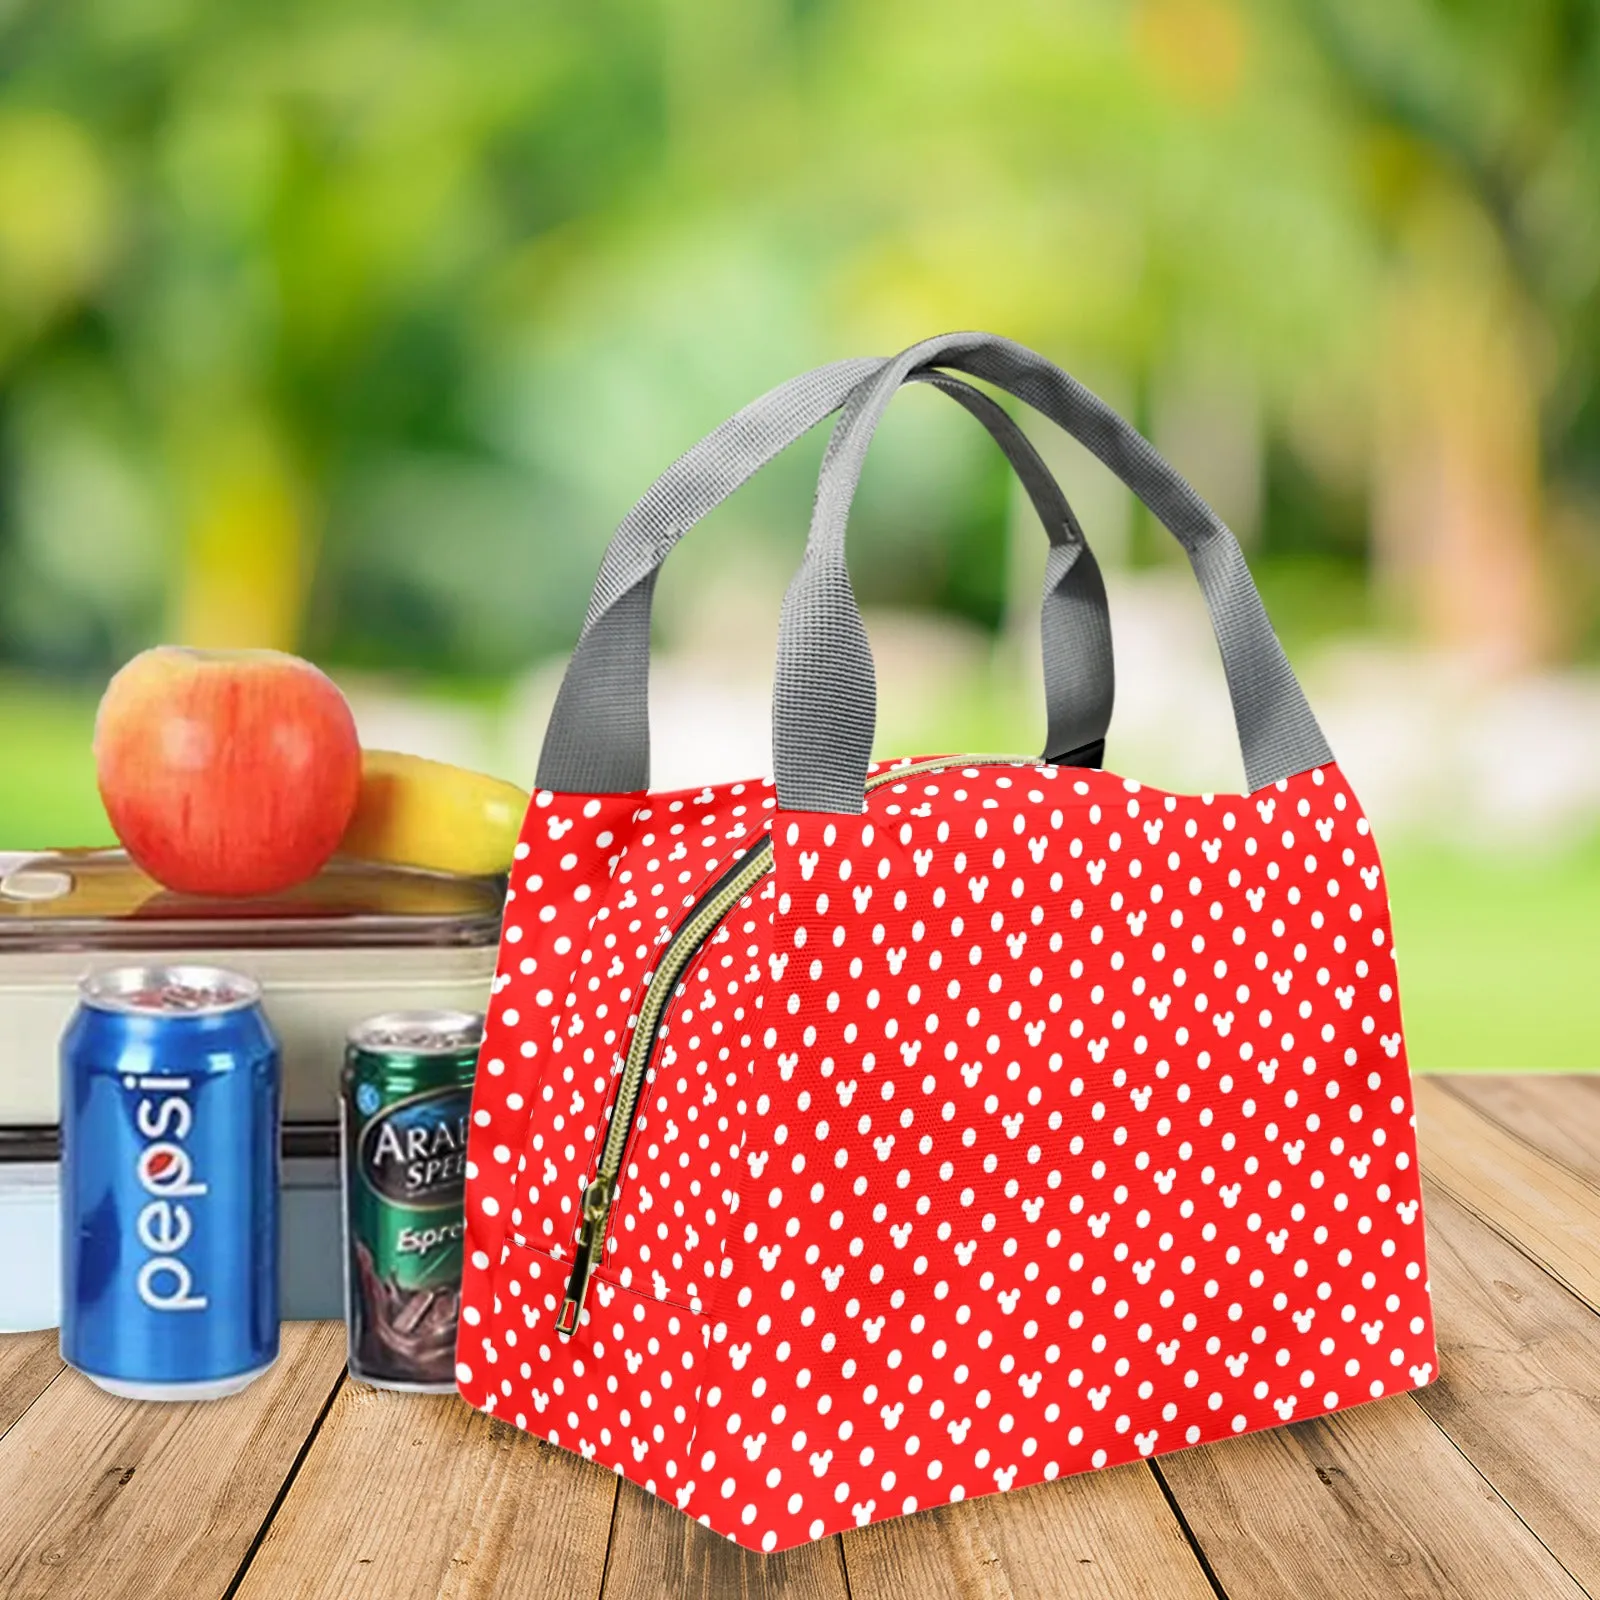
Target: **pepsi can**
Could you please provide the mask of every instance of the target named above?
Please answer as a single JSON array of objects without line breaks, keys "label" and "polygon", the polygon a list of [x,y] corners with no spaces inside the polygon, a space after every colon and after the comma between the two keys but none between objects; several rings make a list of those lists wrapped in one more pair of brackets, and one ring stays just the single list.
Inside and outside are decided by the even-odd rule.
[{"label": "pepsi can", "polygon": [[195,965],[123,967],[89,975],[61,1046],[62,1357],[113,1394],[136,1399],[194,1400],[219,1397],[242,1389],[271,1365],[279,1349],[278,1252],[280,1052],[261,1011],[259,985],[235,972]]}]

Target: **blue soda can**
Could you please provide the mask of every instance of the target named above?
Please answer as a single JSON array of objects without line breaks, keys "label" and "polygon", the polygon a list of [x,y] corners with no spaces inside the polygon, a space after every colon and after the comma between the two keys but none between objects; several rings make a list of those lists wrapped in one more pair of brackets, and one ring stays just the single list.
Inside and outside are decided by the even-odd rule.
[{"label": "blue soda can", "polygon": [[219,1397],[242,1389],[271,1365],[279,1350],[278,1250],[280,1065],[277,1043],[261,1011],[259,986],[247,977],[217,968],[184,965],[118,968],[89,975],[61,1046],[62,1357],[113,1394],[136,1399],[194,1400]]}]

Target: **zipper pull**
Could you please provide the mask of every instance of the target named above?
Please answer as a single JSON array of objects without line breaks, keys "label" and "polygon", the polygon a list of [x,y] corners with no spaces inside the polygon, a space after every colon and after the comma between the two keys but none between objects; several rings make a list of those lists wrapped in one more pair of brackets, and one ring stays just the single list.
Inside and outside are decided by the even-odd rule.
[{"label": "zipper pull", "polygon": [[556,1320],[556,1331],[562,1339],[570,1338],[576,1332],[584,1303],[590,1277],[603,1249],[605,1226],[610,1207],[611,1190],[603,1178],[596,1178],[585,1191],[582,1206],[583,1221],[577,1244],[577,1251],[567,1290]]}]

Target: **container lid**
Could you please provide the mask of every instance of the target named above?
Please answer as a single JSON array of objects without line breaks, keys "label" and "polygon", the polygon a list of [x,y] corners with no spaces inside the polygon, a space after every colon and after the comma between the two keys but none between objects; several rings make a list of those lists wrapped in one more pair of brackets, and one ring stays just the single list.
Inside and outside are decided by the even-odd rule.
[{"label": "container lid", "polygon": [[213,898],[166,891],[117,850],[71,850],[37,854],[0,856],[0,950],[169,950],[264,948],[347,948],[353,946],[483,946],[497,943],[504,896],[504,879],[463,877],[336,858],[310,881],[275,895],[247,898]]}]

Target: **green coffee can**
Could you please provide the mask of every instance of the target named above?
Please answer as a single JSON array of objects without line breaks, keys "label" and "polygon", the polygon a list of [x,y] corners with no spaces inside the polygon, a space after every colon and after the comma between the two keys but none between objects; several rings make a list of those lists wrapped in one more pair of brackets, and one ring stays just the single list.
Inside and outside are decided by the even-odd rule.
[{"label": "green coffee can", "polygon": [[342,1078],[342,1147],[345,1253],[345,1295],[351,1375],[374,1386],[414,1390],[453,1389],[454,1350],[461,1295],[466,1154],[472,1084],[483,1033],[483,1016],[457,1011],[397,1011],[370,1018],[351,1030]]}]

